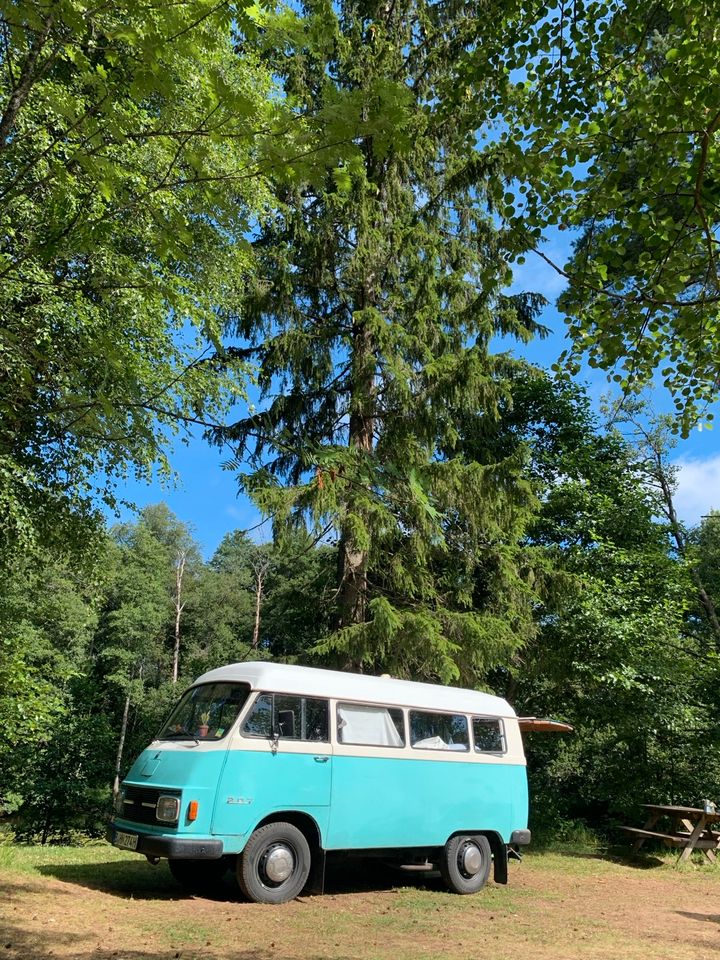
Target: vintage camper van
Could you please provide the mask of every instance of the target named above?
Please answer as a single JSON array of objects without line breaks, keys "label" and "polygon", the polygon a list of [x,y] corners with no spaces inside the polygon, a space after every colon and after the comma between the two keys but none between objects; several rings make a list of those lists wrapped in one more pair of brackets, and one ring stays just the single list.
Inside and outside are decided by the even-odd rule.
[{"label": "vintage camper van", "polygon": [[529,843],[527,779],[521,732],[513,709],[503,699],[470,690],[266,662],[228,664],[203,675],[187,690],[155,740],[137,759],[120,789],[110,834],[114,845],[156,859],[165,857],[175,878],[198,891],[234,867],[243,895],[256,902],[281,903],[296,897],[328,852],[366,853],[405,864],[438,868],[451,891],[466,894],[481,890],[493,867],[496,882],[506,883],[508,848]]}]

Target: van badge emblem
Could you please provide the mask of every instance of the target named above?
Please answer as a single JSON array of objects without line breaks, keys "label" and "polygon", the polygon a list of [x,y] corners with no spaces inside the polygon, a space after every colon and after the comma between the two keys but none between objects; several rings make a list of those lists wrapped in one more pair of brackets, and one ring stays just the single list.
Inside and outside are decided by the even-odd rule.
[{"label": "van badge emblem", "polygon": [[243,805],[247,805],[252,803],[252,798],[242,797],[227,797],[226,804]]}]

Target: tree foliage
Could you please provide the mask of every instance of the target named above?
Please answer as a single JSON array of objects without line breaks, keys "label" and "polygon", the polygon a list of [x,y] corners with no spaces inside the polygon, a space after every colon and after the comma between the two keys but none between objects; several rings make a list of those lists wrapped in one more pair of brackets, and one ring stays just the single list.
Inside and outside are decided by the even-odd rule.
[{"label": "tree foliage", "polygon": [[505,686],[521,714],[554,716],[570,720],[576,731],[568,738],[530,737],[527,744],[535,826],[550,833],[569,820],[607,826],[636,817],[651,782],[655,802],[697,802],[719,789],[711,757],[717,746],[713,684],[718,673],[712,629],[701,613],[694,576],[694,559],[677,551],[671,523],[660,512],[658,492],[650,483],[645,452],[617,429],[600,426],[581,390],[565,378],[554,381],[540,377],[518,384],[509,421],[511,443],[523,437],[533,450],[532,470],[540,489],[541,511],[529,531],[530,540],[546,554],[554,574],[538,611],[538,635],[520,652]]},{"label": "tree foliage", "polygon": [[175,4],[150,4],[135,0],[99,6],[79,0],[4,0],[0,7],[0,307],[0,531],[2,552],[53,539],[58,549],[82,542],[82,521],[93,516],[95,495],[114,505],[118,480],[131,473],[148,478],[156,467],[167,473],[166,444],[169,436],[193,419],[214,419],[242,386],[245,368],[219,351],[218,306],[237,295],[249,266],[243,236],[254,218],[261,215],[268,193],[257,165],[270,162],[262,144],[272,142],[280,121],[269,75],[251,54],[236,56],[239,27],[251,28],[243,4],[213,4],[204,0]]},{"label": "tree foliage", "polygon": [[720,26],[714,2],[619,0],[506,4],[494,30],[481,20],[445,90],[448,113],[488,78],[495,78],[485,88],[493,101],[479,100],[478,122],[490,111],[501,121],[495,138],[487,141],[486,155],[503,165],[508,187],[500,209],[519,258],[528,253],[549,259],[541,247],[549,227],[580,232],[569,263],[549,261],[569,284],[559,303],[566,315],[573,344],[568,359],[575,364],[585,354],[591,365],[604,368],[626,392],[649,382],[658,373],[674,397],[684,433],[718,394],[718,182],[720,111],[715,54]]},{"label": "tree foliage", "polygon": [[[507,354],[492,356],[489,342],[500,333],[525,341],[539,330],[535,320],[542,299],[531,294],[508,295],[503,289],[511,277],[490,207],[494,173],[489,169],[471,180],[462,175],[467,156],[476,151],[470,104],[447,116],[436,100],[466,27],[463,11],[451,3],[341,3],[336,8],[311,0],[298,12],[285,11],[262,22],[268,59],[283,84],[288,103],[299,114],[353,117],[359,134],[324,175],[298,179],[280,190],[282,204],[252,242],[259,266],[256,282],[238,302],[231,332],[248,342],[258,362],[263,401],[259,410],[217,435],[236,443],[238,465],[251,461],[241,483],[280,527],[298,528],[309,518],[314,534],[338,539],[338,630],[317,650],[345,664],[445,679],[477,677],[521,640],[528,623],[508,613],[502,589],[520,577],[511,553],[496,545],[517,540],[532,506],[532,494],[518,472],[523,457],[500,462],[471,462],[458,453],[457,416],[462,412],[494,417],[515,363]],[[490,595],[484,605],[473,604],[474,571],[485,564]]]}]

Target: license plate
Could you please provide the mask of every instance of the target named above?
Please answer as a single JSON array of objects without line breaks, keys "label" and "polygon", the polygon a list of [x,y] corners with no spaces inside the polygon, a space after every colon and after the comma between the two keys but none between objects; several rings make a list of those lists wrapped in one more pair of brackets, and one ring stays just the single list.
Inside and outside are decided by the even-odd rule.
[{"label": "license plate", "polygon": [[136,850],[138,842],[138,835],[125,833],[124,832],[116,831],[114,841],[114,845],[120,848],[131,850]]}]

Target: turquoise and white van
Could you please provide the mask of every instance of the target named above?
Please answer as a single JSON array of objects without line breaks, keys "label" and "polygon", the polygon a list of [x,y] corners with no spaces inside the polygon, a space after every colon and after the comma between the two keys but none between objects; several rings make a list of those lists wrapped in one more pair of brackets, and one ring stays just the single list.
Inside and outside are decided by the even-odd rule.
[{"label": "turquoise and white van", "polygon": [[254,902],[279,903],[297,897],[329,851],[375,855],[417,868],[439,869],[449,888],[464,895],[482,889],[493,866],[495,882],[507,883],[508,848],[529,843],[526,765],[518,718],[505,700],[471,690],[273,663],[251,662],[225,666],[204,674],[187,690],[156,739],[137,759],[120,789],[110,835],[115,846],[145,855],[148,859],[167,858],[174,877],[198,891],[234,866],[241,891]]}]

